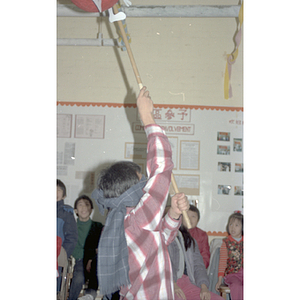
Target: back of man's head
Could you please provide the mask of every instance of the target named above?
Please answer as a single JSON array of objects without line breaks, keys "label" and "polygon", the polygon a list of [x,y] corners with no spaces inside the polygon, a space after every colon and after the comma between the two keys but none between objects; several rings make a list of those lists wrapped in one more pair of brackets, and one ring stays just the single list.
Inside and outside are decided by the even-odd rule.
[{"label": "back of man's head", "polygon": [[118,197],[122,194],[132,186],[139,182],[138,173],[141,173],[141,167],[135,163],[128,161],[121,161],[112,165],[106,169],[101,172],[98,182],[98,188],[102,190],[105,198],[113,198]]}]

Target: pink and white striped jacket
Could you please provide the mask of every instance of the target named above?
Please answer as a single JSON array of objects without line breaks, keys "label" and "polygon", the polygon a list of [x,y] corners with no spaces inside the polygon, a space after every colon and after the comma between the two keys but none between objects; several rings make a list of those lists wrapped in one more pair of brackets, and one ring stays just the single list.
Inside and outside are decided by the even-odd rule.
[{"label": "pink and white striped jacket", "polygon": [[174,239],[181,224],[181,217],[178,221],[173,219],[167,214],[164,218],[163,216],[169,190],[173,165],[172,158],[172,151],[167,137],[162,129],[159,125],[154,124],[145,126],[145,131],[148,139],[147,154],[147,168],[148,180],[144,189],[145,193],[136,207],[130,213],[125,216],[124,225],[129,254],[129,277],[131,282],[130,286],[121,288],[120,294],[127,300],[139,300],[143,299],[148,300],[167,300],[174,299],[174,294],[172,269],[167,247]]}]

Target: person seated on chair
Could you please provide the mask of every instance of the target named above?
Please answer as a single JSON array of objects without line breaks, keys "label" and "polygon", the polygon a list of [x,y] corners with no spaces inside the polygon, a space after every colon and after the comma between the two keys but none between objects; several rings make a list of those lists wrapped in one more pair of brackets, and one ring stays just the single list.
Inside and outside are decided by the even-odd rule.
[{"label": "person seated on chair", "polygon": [[244,242],[243,235],[243,216],[240,211],[236,211],[229,216],[228,222],[226,228],[227,234],[228,232],[228,237],[224,238],[221,245],[220,250],[219,264],[218,277],[218,281],[215,288],[218,292],[220,287],[223,282],[230,287],[230,296],[232,300],[243,300],[243,262],[244,264],[243,247]]},{"label": "person seated on chair", "polygon": [[[59,238],[59,242],[61,242],[61,247],[66,251],[67,257],[70,257],[76,245],[78,236],[76,223],[73,212],[73,208],[71,206],[64,204],[64,200],[66,197],[66,186],[61,180],[57,179],[57,212],[56,210],[57,216],[57,237]],[[59,267],[58,270],[57,287],[57,291],[60,291],[61,281],[61,267]]]},{"label": "person seated on chair", "polygon": [[75,200],[74,206],[74,210],[77,216],[78,241],[72,255],[75,259],[75,264],[73,272],[73,276],[70,288],[69,300],[77,300],[80,292],[88,278],[88,287],[86,291],[86,295],[79,299],[95,299],[98,287],[97,272],[96,273],[97,265],[97,251],[99,239],[103,228],[103,223],[92,221],[90,218],[93,208],[92,200],[87,195],[82,195]]},{"label": "person seated on chair", "polygon": [[[198,227],[197,226],[197,225],[200,220],[200,212],[196,206],[192,205],[190,205],[190,209],[187,213],[189,217],[192,228],[188,230],[190,231],[189,232],[193,238],[194,238],[197,243],[206,268],[208,268],[210,260],[210,249],[208,241],[208,236],[206,232]],[[183,219],[183,223],[187,228],[187,225]]]},{"label": "person seated on chair", "polygon": [[209,286],[209,282],[205,266],[197,244],[183,223],[178,232],[177,237],[168,247],[168,249],[171,261],[173,273],[175,300],[183,299],[186,300],[222,300],[223,298],[209,291],[208,286]]}]

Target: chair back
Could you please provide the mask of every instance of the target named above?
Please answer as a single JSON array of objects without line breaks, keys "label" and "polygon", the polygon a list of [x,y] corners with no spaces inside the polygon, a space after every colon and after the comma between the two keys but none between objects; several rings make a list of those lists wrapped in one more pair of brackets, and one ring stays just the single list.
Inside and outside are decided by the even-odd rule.
[{"label": "chair back", "polygon": [[68,261],[67,254],[64,248],[62,246],[58,258],[58,266],[61,267],[62,267],[61,282],[61,288],[57,298],[61,300],[64,300],[66,297],[66,283],[65,285],[66,280],[68,265]]}]

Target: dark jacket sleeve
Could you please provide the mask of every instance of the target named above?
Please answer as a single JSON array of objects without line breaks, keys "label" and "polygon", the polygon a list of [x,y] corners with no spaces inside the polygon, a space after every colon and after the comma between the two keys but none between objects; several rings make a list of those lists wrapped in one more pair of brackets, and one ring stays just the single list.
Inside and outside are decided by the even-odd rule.
[{"label": "dark jacket sleeve", "polygon": [[93,221],[89,232],[85,242],[84,251],[84,264],[85,266],[88,261],[88,260],[93,259],[96,257],[96,250],[98,247],[99,241],[103,228],[104,227],[102,223]]},{"label": "dark jacket sleeve", "polygon": [[73,213],[69,211],[65,211],[64,214],[64,218],[65,222],[63,227],[64,235],[64,240],[62,246],[65,250],[68,258],[72,253],[76,246],[78,237],[77,226]]}]

